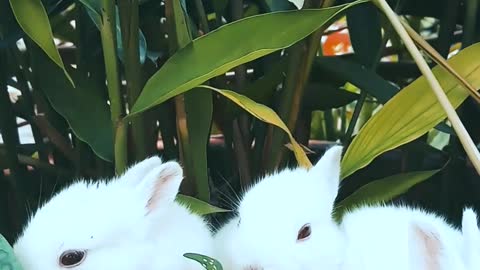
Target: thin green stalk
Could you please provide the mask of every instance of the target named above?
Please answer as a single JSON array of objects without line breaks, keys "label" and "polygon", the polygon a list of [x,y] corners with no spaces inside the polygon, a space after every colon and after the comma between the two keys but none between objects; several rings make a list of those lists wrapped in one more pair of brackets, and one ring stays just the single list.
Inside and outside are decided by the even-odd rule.
[{"label": "thin green stalk", "polygon": [[[347,131],[344,137],[344,145],[349,145],[352,139],[352,136],[358,121],[361,112],[368,95],[367,91],[362,90],[360,94],[359,100],[357,102],[353,113],[352,118],[348,126]],[[388,41],[389,37],[387,33],[391,33],[392,29],[391,25],[387,25],[384,33],[385,33],[382,39],[382,43],[375,57],[371,63],[370,69],[375,71],[380,63],[382,57]],[[398,0],[395,9],[397,11],[401,8],[403,0]]]},{"label": "thin green stalk", "polygon": [[[133,105],[137,99],[142,89],[140,59],[139,36],[139,13],[138,0],[118,1],[118,2],[122,39],[122,44],[125,61],[125,74],[127,99],[129,106]],[[132,135],[131,141],[133,144],[131,148],[134,153],[135,159],[141,160],[147,157],[147,146],[145,140],[145,117],[136,117],[138,118],[132,119],[130,131],[131,137]]]},{"label": "thin green stalk", "polygon": [[110,102],[111,118],[114,135],[115,167],[116,174],[120,174],[127,168],[127,145],[126,126],[121,121],[123,114],[123,108],[120,83],[116,46],[115,15],[115,3],[111,0],[102,0],[102,18],[101,35],[107,82],[108,91]]},{"label": "thin green stalk", "polygon": [[[212,94],[201,90],[193,90],[193,91],[179,95],[174,98],[176,111],[176,119],[178,139],[181,160],[184,166],[184,171],[186,175],[186,180],[182,187],[182,191],[189,195],[193,195],[199,199],[206,201],[210,200],[210,193],[207,162],[207,147],[209,140],[212,111]],[[191,43],[192,37],[187,26],[187,16],[178,0],[170,0],[165,2],[166,19],[169,24],[170,53],[172,54]]]},{"label": "thin green stalk", "polygon": [[210,31],[207,18],[202,0],[194,0],[195,6],[196,6],[197,14],[199,18],[200,22],[200,28],[203,33],[203,34],[207,34]]},{"label": "thin green stalk", "polygon": [[324,116],[326,131],[326,139],[329,141],[334,141],[335,135],[334,114],[333,116],[333,114],[331,109],[329,110],[325,110],[324,112]]},{"label": "thin green stalk", "polygon": [[340,129],[341,134],[345,134],[347,128],[345,127],[347,126],[346,123],[347,119],[346,114],[346,107],[342,107],[341,110],[341,131]]},{"label": "thin green stalk", "polygon": [[[233,154],[234,153],[238,168],[237,173],[238,171],[240,182],[242,187],[247,187],[251,182],[251,166],[249,162],[249,144],[247,138],[249,122],[246,114],[242,112],[238,117],[233,120],[232,125],[232,136],[234,148]],[[235,88],[238,92],[242,93],[244,90],[246,82],[246,65],[244,64],[234,68],[235,76]],[[231,1],[230,0],[232,17],[232,22],[243,18],[243,0],[235,0]]]},{"label": "thin green stalk", "polygon": [[361,91],[360,96],[356,103],[351,120],[348,126],[347,131],[344,137],[344,142],[347,146],[348,145],[350,141],[352,136],[362,108],[368,95],[366,91]]},{"label": "thin green stalk", "polygon": [[374,2],[386,15],[398,34],[404,42],[407,49],[412,56],[422,73],[425,77],[440,104],[444,109],[447,116],[459,138],[466,152],[477,172],[480,174],[480,153],[464,126],[437,79],[414,43],[400,21],[398,17],[385,0],[376,0]]},{"label": "thin green stalk", "polygon": [[455,71],[448,63],[444,57],[443,57],[430,45],[404,20],[401,20],[402,24],[405,29],[410,36],[412,38],[416,45],[423,49],[432,60],[433,60],[439,65],[450,73],[468,92],[473,99],[478,103],[480,103],[480,95],[474,87],[466,80]]},{"label": "thin green stalk", "polygon": [[[79,5],[75,7],[76,25],[75,30],[76,46],[75,55],[78,73],[84,78],[88,78],[88,57],[85,49],[88,42],[88,30],[87,23],[91,21],[83,5]],[[90,167],[94,155],[92,150],[85,142],[81,140],[74,134],[72,134],[72,140],[75,146],[75,158],[76,176],[81,176]],[[47,122],[49,120],[43,119]]]},{"label": "thin green stalk", "polygon": [[[325,27],[321,27],[310,36],[289,48],[289,61],[285,85],[280,98],[279,115],[286,124],[289,130],[294,130],[301,106],[301,102],[304,93],[305,87],[308,81],[313,61],[317,53],[320,46],[320,39],[323,33]],[[265,169],[270,170],[274,169],[280,166],[285,159],[286,149],[283,145],[285,141],[285,134],[279,130],[274,129],[270,126],[266,146],[269,147],[267,151]],[[313,1],[307,0],[304,4],[304,8],[313,8]],[[328,7],[334,1],[326,1],[320,6],[323,8]]]}]

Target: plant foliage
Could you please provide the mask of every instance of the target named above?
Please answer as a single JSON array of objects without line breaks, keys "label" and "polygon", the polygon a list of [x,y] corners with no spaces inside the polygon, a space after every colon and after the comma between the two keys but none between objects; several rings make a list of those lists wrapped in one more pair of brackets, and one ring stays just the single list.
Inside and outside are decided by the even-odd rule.
[{"label": "plant foliage", "polygon": [[[0,232],[11,244],[27,220],[26,206],[33,211],[64,186],[81,177],[99,179],[121,173],[131,164],[152,155],[180,161],[185,175],[177,201],[214,222],[226,217],[242,192],[263,175],[290,166],[310,167],[332,143],[341,143],[346,148],[342,162],[342,184],[335,213],[339,219],[343,212],[360,204],[404,200],[436,209],[457,223],[462,204],[476,204],[478,176],[429,85],[382,11],[369,1],[274,0],[162,0],[103,1],[97,0],[9,0],[0,2]],[[478,120],[480,110],[474,90],[480,88],[480,28],[477,20],[480,10],[472,1],[436,1],[390,0],[389,4],[419,36],[413,37],[434,60],[426,59],[474,142],[480,144]],[[9,245],[2,239],[0,246],[0,269],[7,264],[18,270]],[[185,254],[210,269],[221,269],[217,262],[198,254]]]}]

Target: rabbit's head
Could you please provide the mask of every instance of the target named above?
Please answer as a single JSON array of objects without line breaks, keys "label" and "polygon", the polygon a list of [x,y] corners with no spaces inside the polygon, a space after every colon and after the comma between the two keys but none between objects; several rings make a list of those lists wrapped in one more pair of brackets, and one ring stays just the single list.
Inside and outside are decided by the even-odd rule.
[{"label": "rabbit's head", "polygon": [[340,166],[342,147],[334,146],[325,153],[315,166],[308,170],[302,168],[286,169],[263,178],[244,194],[238,208],[238,215],[233,218],[222,228],[218,231],[215,237],[215,244],[216,256],[226,269],[233,270],[255,270],[336,269],[341,261],[340,254],[343,241],[338,226],[332,218],[333,205],[339,188]]},{"label": "rabbit's head", "polygon": [[[124,270],[143,269],[147,270],[170,269],[183,266],[187,259],[182,256],[185,252],[208,252],[210,232],[200,217],[194,215],[174,201],[183,177],[182,169],[176,161],[163,163],[159,157],[151,157],[131,167],[121,176],[113,180],[94,183],[86,181],[78,181],[57,194],[34,214],[14,246],[15,253],[25,270],[53,270],[69,268],[83,270]],[[192,250],[188,249],[188,242],[192,242]],[[202,241],[208,247],[202,250]],[[194,236],[191,231],[198,235]]]}]

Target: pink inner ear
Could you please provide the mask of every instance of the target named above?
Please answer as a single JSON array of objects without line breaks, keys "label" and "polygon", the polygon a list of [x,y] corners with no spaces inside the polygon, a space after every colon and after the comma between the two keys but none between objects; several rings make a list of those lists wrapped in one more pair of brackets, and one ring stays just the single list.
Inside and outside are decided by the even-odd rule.
[{"label": "pink inner ear", "polygon": [[[176,187],[175,186],[174,180],[179,177],[178,173],[180,173],[176,169],[169,166],[165,166],[161,171],[156,174],[156,180],[151,188],[153,189],[149,198],[146,205],[147,211],[146,215],[147,215],[159,207],[159,203],[166,200],[170,199],[174,200],[177,190],[170,190]],[[173,196],[173,198],[169,198],[169,196]]]},{"label": "pink inner ear", "polygon": [[428,234],[423,230],[417,226],[415,226],[414,231],[416,236],[418,240],[417,242],[419,245],[419,250],[422,252],[419,255],[422,260],[423,257],[425,264],[425,270],[441,270],[439,261],[440,255],[440,241],[436,235],[432,233],[433,234]]}]

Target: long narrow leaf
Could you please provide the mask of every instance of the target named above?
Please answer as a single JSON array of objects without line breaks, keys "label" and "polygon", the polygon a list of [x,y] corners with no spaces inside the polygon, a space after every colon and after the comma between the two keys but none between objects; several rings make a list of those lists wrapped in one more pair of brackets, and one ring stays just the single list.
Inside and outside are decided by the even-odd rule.
[{"label": "long narrow leaf", "polygon": [[[372,117],[358,133],[347,150],[342,161],[342,179],[350,175],[359,169],[365,167],[375,158],[385,152],[412,141],[426,133],[447,117],[446,113],[438,102],[426,79],[422,76],[406,87],[386,103],[382,109]],[[480,88],[480,43],[466,48],[455,56],[448,60],[450,66],[476,88]],[[432,70],[449,99],[453,107],[457,108],[468,96],[468,92],[442,67],[437,66]]]},{"label": "long narrow leaf", "polygon": [[[109,161],[114,161],[113,136],[112,127],[110,123],[110,114],[107,99],[103,93],[104,89],[89,78],[84,78],[78,75],[78,71],[72,70],[72,75],[77,83],[76,88],[72,87],[64,77],[61,77],[61,69],[48,60],[47,55],[37,47],[33,47],[30,49],[32,56],[32,67],[39,77],[44,78],[56,78],[39,80],[39,86],[45,94],[52,106],[58,113],[64,117],[77,137],[88,144],[97,155],[103,159]],[[83,104],[90,107],[86,109],[79,104]]]},{"label": "long narrow leaf", "polygon": [[23,30],[48,56],[51,60],[61,68],[72,85],[74,85],[74,83],[67,71],[54,42],[53,35],[47,13],[40,0],[10,0],[10,4],[17,21]]},{"label": "long narrow leaf", "polygon": [[[129,116],[137,114],[163,102],[196,86],[237,66],[289,46],[304,38],[322,26],[332,21],[332,19],[347,9],[356,5],[367,1],[360,0],[349,4],[337,6],[331,8],[281,12],[264,14],[245,18],[226,25],[208,34],[197,39],[171,57],[164,65],[147,83],[137,101],[134,105]],[[255,29],[255,35],[251,35],[251,29]]]},{"label": "long narrow leaf", "polygon": [[466,90],[468,90],[472,97],[480,104],[480,93],[464,79],[453,69],[449,66],[447,61],[427,42],[412,28],[404,21],[402,21],[403,25],[415,43],[425,51],[429,56],[433,60],[439,65],[446,69],[449,73],[457,79],[460,84],[464,86]]},{"label": "long narrow leaf", "polygon": [[287,133],[290,139],[295,156],[299,165],[308,168],[312,166],[303,149],[296,141],[286,125],[275,112],[270,108],[264,105],[255,102],[245,96],[229,90],[219,89],[212,87],[203,85],[200,86],[217,92],[221,94],[225,97],[229,99],[244,109],[252,115],[262,121],[276,126],[280,128]]},{"label": "long narrow leaf", "polygon": [[223,209],[209,204],[203,201],[193,197],[180,194],[178,194],[176,200],[178,202],[186,207],[191,211],[201,216],[216,213],[227,212],[231,211],[229,210]]},{"label": "long narrow leaf", "polygon": [[422,171],[399,174],[373,181],[361,187],[352,194],[336,205],[335,214],[337,218],[341,217],[343,213],[361,205],[365,205],[386,202],[404,193],[414,186],[430,178],[441,170],[432,170],[428,171]]}]

